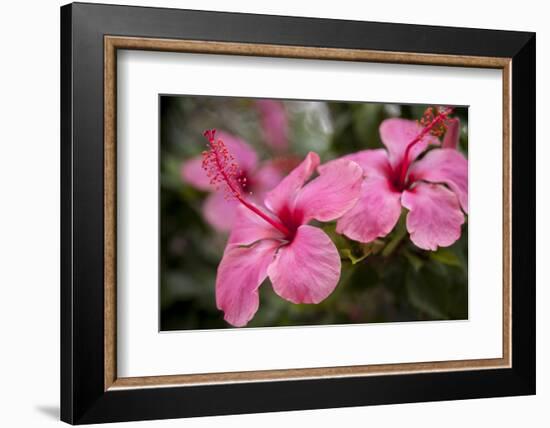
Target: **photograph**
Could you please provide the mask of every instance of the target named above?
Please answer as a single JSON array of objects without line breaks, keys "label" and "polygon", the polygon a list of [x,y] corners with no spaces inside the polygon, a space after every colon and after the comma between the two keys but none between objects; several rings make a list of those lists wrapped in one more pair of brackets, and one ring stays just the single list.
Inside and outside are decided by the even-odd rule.
[{"label": "photograph", "polygon": [[468,319],[468,106],[322,100],[271,99],[174,94],[159,94],[159,220],[159,331],[412,322]]}]

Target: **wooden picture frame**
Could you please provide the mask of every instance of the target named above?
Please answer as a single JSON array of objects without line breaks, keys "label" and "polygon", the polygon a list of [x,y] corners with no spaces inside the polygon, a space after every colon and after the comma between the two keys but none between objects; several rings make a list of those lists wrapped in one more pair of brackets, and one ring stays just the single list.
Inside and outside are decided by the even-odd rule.
[{"label": "wooden picture frame", "polygon": [[[61,419],[72,424],[379,404],[529,394],[535,393],[535,195],[535,78],[535,35],[529,33],[360,22],[86,4],[73,4],[61,7],[62,201],[61,390]],[[501,69],[503,77],[503,287],[502,358],[470,360],[334,367],[124,378],[116,375],[116,51],[120,49],[313,59],[452,66]]]}]

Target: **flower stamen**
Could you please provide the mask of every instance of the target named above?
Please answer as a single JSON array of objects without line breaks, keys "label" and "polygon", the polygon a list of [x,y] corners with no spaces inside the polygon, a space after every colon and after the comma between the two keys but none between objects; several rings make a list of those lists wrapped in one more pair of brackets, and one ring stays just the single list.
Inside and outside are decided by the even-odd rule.
[{"label": "flower stamen", "polygon": [[434,114],[434,109],[430,107],[425,110],[425,113],[418,123],[423,127],[422,131],[407,145],[400,167],[398,182],[403,187],[405,184],[407,174],[410,163],[409,157],[411,149],[425,137],[429,134],[438,137],[442,136],[445,132],[447,128],[446,121],[449,115],[453,112],[454,108],[445,108],[435,109],[436,114]]},{"label": "flower stamen", "polygon": [[209,150],[203,152],[203,157],[202,166],[210,180],[210,183],[218,189],[222,186],[224,191],[226,192],[225,196],[229,199],[235,199],[264,220],[280,231],[287,237],[290,233],[288,228],[263,212],[244,198],[240,190],[246,186],[246,179],[243,175],[241,170],[234,157],[229,151],[222,140],[215,138],[216,130],[207,130],[202,134],[208,139],[208,146]]}]

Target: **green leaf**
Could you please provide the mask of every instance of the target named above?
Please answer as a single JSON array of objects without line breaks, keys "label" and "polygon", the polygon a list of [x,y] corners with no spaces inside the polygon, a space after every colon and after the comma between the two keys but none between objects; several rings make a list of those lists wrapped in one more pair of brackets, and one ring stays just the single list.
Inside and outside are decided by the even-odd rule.
[{"label": "green leaf", "polygon": [[450,285],[448,277],[441,272],[429,265],[425,265],[419,272],[408,276],[407,281],[407,290],[410,302],[414,307],[435,319],[448,319],[448,301]]},{"label": "green leaf", "polygon": [[461,267],[461,262],[458,256],[452,251],[446,248],[440,248],[439,250],[430,253],[430,258],[437,261],[450,266]]}]

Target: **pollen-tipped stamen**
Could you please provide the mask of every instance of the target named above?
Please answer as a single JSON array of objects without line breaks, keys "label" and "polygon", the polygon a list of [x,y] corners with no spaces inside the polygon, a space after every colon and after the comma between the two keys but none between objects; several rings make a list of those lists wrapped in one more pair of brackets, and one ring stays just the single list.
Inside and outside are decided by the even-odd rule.
[{"label": "pollen-tipped stamen", "polygon": [[427,135],[430,134],[439,137],[444,134],[446,127],[445,122],[449,115],[453,112],[454,108],[445,108],[436,110],[438,115],[434,115],[433,108],[429,107],[425,112],[423,116],[419,122],[423,127],[422,131],[407,145],[401,164],[399,175],[399,182],[402,186],[405,182],[408,170],[410,164],[409,157],[411,149]]},{"label": "pollen-tipped stamen", "polygon": [[246,179],[242,177],[241,170],[234,158],[221,139],[215,140],[216,129],[207,130],[202,134],[207,138],[209,150],[204,152],[202,166],[210,179],[211,184],[218,188],[222,184],[225,186],[226,196],[230,198],[234,198],[250,210],[281,232],[287,237],[290,233],[289,229],[281,223],[275,220],[263,212],[244,198],[240,189],[246,185]]}]

